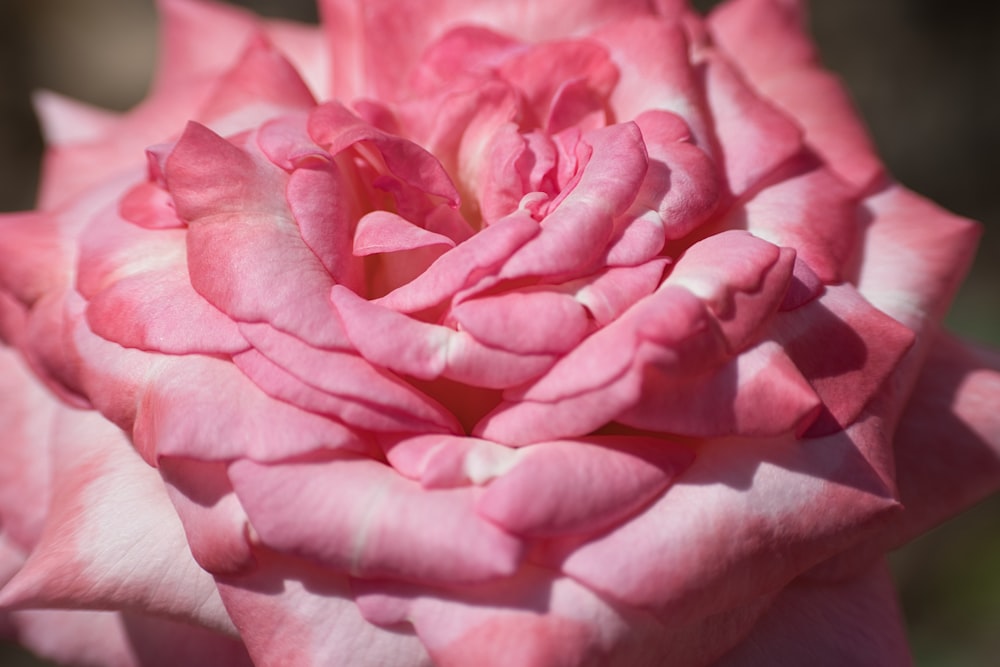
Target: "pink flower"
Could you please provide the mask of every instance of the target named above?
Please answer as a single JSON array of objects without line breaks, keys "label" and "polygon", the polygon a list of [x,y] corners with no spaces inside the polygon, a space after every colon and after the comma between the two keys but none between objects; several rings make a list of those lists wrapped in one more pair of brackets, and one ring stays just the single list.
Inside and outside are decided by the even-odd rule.
[{"label": "pink flower", "polygon": [[897,185],[883,170],[838,81],[819,68],[795,0],[732,0],[702,19],[677,0],[322,2],[323,29],[264,21],[227,7],[188,0],[161,0],[165,51],[153,92],[136,110],[118,117],[49,95],[39,105],[50,141],[38,211],[0,218],[0,426],[0,566],[5,628],[34,651],[72,665],[637,665],[906,663],[907,645],[882,555],[1000,487],[1000,357],[942,333],[939,323],[974,251],[979,229]]}]

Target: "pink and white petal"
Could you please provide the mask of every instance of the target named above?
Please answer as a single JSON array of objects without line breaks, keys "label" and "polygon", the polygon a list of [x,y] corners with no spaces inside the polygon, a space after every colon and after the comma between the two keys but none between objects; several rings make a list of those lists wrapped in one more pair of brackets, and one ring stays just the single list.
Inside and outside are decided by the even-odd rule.
[{"label": "pink and white petal", "polygon": [[914,341],[913,332],[870,304],[849,284],[827,286],[822,296],[797,309],[779,313],[773,320],[772,335],[816,391],[823,403],[823,411],[807,433],[810,437],[828,434],[853,422],[895,371]]},{"label": "pink and white petal", "polygon": [[[797,441],[790,437],[755,440],[710,440],[698,448],[693,464],[661,497],[629,521],[584,544],[567,543],[564,551],[551,554],[561,571],[593,589],[625,603],[651,609],[667,626],[746,605],[780,588],[808,568],[873,534],[900,509],[881,477],[866,461],[872,450],[886,445],[882,421],[870,418],[822,440]],[[608,568],[625,553],[629,554],[629,568]]]},{"label": "pink and white petal", "polygon": [[186,457],[211,461],[225,460],[242,457],[266,461],[277,460],[307,454],[315,450],[342,449],[366,452],[367,446],[363,438],[343,424],[303,410],[268,396],[229,361],[213,357],[189,355],[180,358],[160,357],[139,399],[133,435],[137,447],[149,461],[163,456]]},{"label": "pink and white petal", "polygon": [[240,641],[203,628],[164,618],[129,612],[45,609],[15,611],[10,616],[16,629],[18,641],[43,658],[67,665],[119,667],[174,667],[179,664],[194,667],[253,667]]},{"label": "pink and white petal", "polygon": [[230,135],[250,129],[275,116],[309,109],[315,106],[315,99],[291,63],[260,33],[251,40],[236,62],[234,66],[217,79],[208,98],[201,104],[197,113],[193,118],[211,127],[215,132],[225,135]]},{"label": "pink and white petal", "polygon": [[[683,119],[695,138],[696,145],[705,150],[713,150],[708,121],[703,106],[703,96],[698,75],[690,60],[688,38],[682,25],[678,22],[649,17],[636,17],[601,27],[594,36],[609,48],[613,60],[619,67],[620,79],[610,97],[610,106],[619,120],[638,119],[645,112],[653,110],[670,112]],[[650,58],[649,53],[658,53],[657,58]]]},{"label": "pink and white petal", "polygon": [[61,236],[59,220],[54,216],[37,211],[0,215],[0,250],[5,258],[0,267],[0,290],[29,306],[45,294],[65,284],[70,274],[72,255],[69,243]]},{"label": "pink and white petal", "polygon": [[903,515],[902,539],[911,539],[937,523],[970,506],[1000,488],[1000,353],[969,344],[947,336],[939,336],[934,339],[925,366],[896,431],[897,480],[901,499],[907,510]]},{"label": "pink and white petal", "polygon": [[[331,393],[309,384],[255,349],[234,356],[233,361],[239,369],[269,396],[309,412],[324,415],[336,421],[341,421],[352,427],[377,432],[457,432],[460,426],[452,420],[445,420],[444,424],[435,421],[435,417],[423,418],[420,413],[424,405],[415,401],[404,410],[397,410],[385,405],[372,405],[356,396],[343,396]],[[351,363],[368,363],[356,356]],[[412,410],[417,407],[417,414]]]},{"label": "pink and white petal", "polygon": [[780,346],[769,340],[741,353],[721,366],[688,377],[668,372],[650,372],[644,378],[641,393],[636,404],[617,417],[616,422],[637,428],[692,437],[765,437],[791,433],[801,435],[814,423],[822,409],[821,400]]},{"label": "pink and white petal", "polygon": [[722,4],[708,15],[706,22],[717,44],[733,55],[735,60],[754,83],[776,76],[796,67],[815,64],[819,58],[816,48],[806,29],[806,5],[800,0],[736,0]]},{"label": "pink and white petal", "polygon": [[357,224],[353,244],[353,255],[360,256],[401,251],[434,246],[454,247],[456,243],[446,236],[432,232],[418,226],[396,214],[386,211],[374,211],[360,218]]},{"label": "pink and white petal", "polygon": [[834,76],[821,67],[806,26],[804,3],[794,0],[739,0],[726,3],[715,10],[708,17],[709,28],[717,43],[742,67],[750,82],[769,99],[792,116],[805,129],[805,139],[857,193],[873,186],[884,172],[871,140],[843,84]]},{"label": "pink and white petal", "polygon": [[615,218],[625,213],[634,200],[645,177],[648,163],[641,133],[634,123],[628,122],[587,132],[580,142],[591,147],[593,151],[577,182],[568,193],[564,190],[562,199],[541,223],[541,233],[516,250],[504,265],[499,275],[502,280],[542,276],[548,279],[573,279],[592,271],[613,236]]},{"label": "pink and white petal", "polygon": [[154,94],[160,90],[174,92],[182,89],[193,80],[217,76],[231,66],[235,58],[243,49],[248,39],[260,30],[260,24],[251,13],[231,6],[190,0],[158,0],[161,30],[160,41],[161,58],[154,82]]},{"label": "pink and white petal", "polygon": [[541,568],[526,565],[512,578],[470,589],[448,591],[397,583],[352,581],[360,610],[370,622],[389,628],[411,623],[437,665],[455,667],[471,664],[489,666],[513,664],[535,667],[592,665],[597,664],[613,667],[657,667],[665,664],[706,665],[742,637],[762,611],[762,603],[706,618],[666,625],[644,610],[620,605],[571,579]]},{"label": "pink and white petal", "polygon": [[172,150],[165,167],[166,181],[181,218],[188,221],[188,266],[192,285],[207,300],[234,319],[249,322],[267,322],[317,344],[334,344],[342,339],[326,298],[333,279],[303,240],[285,198],[288,176],[262,156],[253,154],[233,144],[193,121]]},{"label": "pink and white petal", "polygon": [[871,217],[871,222],[863,232],[856,283],[861,294],[874,305],[920,334],[927,326],[941,321],[973,257],[982,228],[977,223],[945,211],[926,199],[894,184],[864,200],[862,210]]},{"label": "pink and white petal", "polygon": [[722,199],[723,183],[713,160],[705,150],[693,144],[688,126],[678,115],[657,110],[643,112],[635,120],[641,129],[651,164],[636,203],[656,211],[662,222],[666,238],[673,240],[687,235],[714,212]]},{"label": "pink and white petal", "polygon": [[0,441],[0,523],[3,541],[25,553],[36,543],[43,527],[49,499],[51,466],[50,449],[51,422],[58,408],[58,403],[30,373],[23,361],[13,349],[0,345],[0,433],[5,434]]},{"label": "pink and white petal", "polygon": [[598,325],[603,327],[615,320],[641,299],[653,293],[660,283],[669,260],[662,258],[653,260],[634,267],[615,267],[607,269],[587,278],[567,284],[566,287],[575,289],[574,296],[588,311]]},{"label": "pink and white petal", "polygon": [[687,249],[662,284],[684,287],[701,299],[715,319],[730,351],[736,353],[758,339],[761,333],[783,301],[791,280],[796,252],[788,248],[780,248],[745,232],[729,231],[708,237]]},{"label": "pink and white petal", "polygon": [[124,277],[92,297],[87,306],[86,316],[88,325],[97,335],[126,347],[170,354],[233,354],[247,349],[249,345],[240,333],[237,324],[207,301],[192,288],[184,264],[147,271]]},{"label": "pink and white petal", "polygon": [[46,145],[54,146],[100,140],[111,131],[120,119],[117,113],[89,105],[48,90],[39,90],[33,96],[33,105],[39,120]]},{"label": "pink and white petal", "polygon": [[519,210],[495,222],[443,255],[418,277],[375,301],[380,305],[400,312],[411,313],[432,307],[450,298],[460,291],[497,272],[506,260],[521,247],[539,234],[542,228],[527,212]]},{"label": "pink and white petal", "polygon": [[515,122],[520,114],[522,103],[516,91],[506,81],[481,75],[471,89],[451,88],[422,97],[417,97],[401,106],[399,113],[403,131],[434,154],[448,173],[453,175],[462,197],[463,211],[469,221],[481,217],[486,225],[514,210],[524,188],[511,188],[511,180],[520,186],[520,173],[510,165],[511,152],[510,140],[519,136]]},{"label": "pink and white petal", "polygon": [[330,69],[331,65],[328,46],[325,40],[323,31],[315,26],[280,20],[266,21],[265,32],[282,53],[287,56],[316,99],[329,99]]},{"label": "pink and white petal", "polygon": [[486,345],[464,331],[425,322],[365,300],[341,286],[334,286],[331,292],[331,301],[351,341],[365,359],[377,366],[405,375],[425,380],[443,377],[476,387],[503,388],[520,385],[542,375],[557,360],[557,354],[550,352],[523,353]]},{"label": "pink and white petal", "polygon": [[[478,490],[474,487],[426,490],[416,482],[402,478],[389,467],[371,459],[344,456],[332,460],[265,465],[246,460],[234,462],[228,471],[234,487],[249,516],[255,541],[272,549],[313,560],[342,573],[369,578],[386,578],[459,584],[486,581],[512,574],[521,562],[523,547],[521,541],[478,516],[474,508]],[[294,518],[306,515],[313,518],[307,523]]]},{"label": "pink and white petal", "polygon": [[174,457],[161,457],[158,462],[160,474],[164,481],[168,495],[181,521],[192,556],[202,568],[215,575],[245,572],[255,564],[248,536],[249,522],[228,478],[226,463]]},{"label": "pink and white petal", "polygon": [[1000,489],[1000,353],[961,341],[946,334],[936,336],[932,341],[926,363],[897,428],[894,438],[896,483],[900,500],[905,510],[877,536],[831,562],[822,564],[811,576],[820,580],[836,580],[863,567],[881,554],[905,544]]},{"label": "pink and white petal", "polygon": [[[347,423],[369,430],[456,432],[460,430],[453,416],[440,404],[383,368],[374,366],[353,351],[319,349],[308,345],[296,338],[282,333],[266,325],[244,325],[240,328],[261,355],[281,370],[309,386],[337,400],[343,414],[332,413]],[[291,388],[281,376],[273,377],[269,369],[249,354],[237,357],[237,364],[267,391]]]},{"label": "pink and white petal", "polygon": [[476,504],[476,512],[512,533],[535,538],[542,538],[573,534],[595,534],[624,520],[658,496],[684,471],[694,458],[694,453],[683,445],[662,439],[622,436],[597,436],[573,440],[537,443],[517,451],[515,465],[490,482]]},{"label": "pink and white petal", "polygon": [[383,444],[387,459],[394,469],[407,478],[417,480],[426,488],[448,488],[472,484],[481,485],[509,470],[518,460],[514,449],[492,442],[475,438],[443,434],[405,436],[401,439],[387,439]]},{"label": "pink and white petal", "polygon": [[804,261],[825,284],[840,282],[848,278],[848,263],[856,249],[861,230],[856,204],[857,200],[850,188],[827,167],[816,164],[810,156],[805,155],[787,167],[786,172],[745,201],[737,204],[727,215],[733,224],[775,244],[794,248],[800,260]]},{"label": "pink and white petal", "polygon": [[456,207],[459,203],[459,196],[448,174],[434,155],[410,140],[385,132],[365,122],[338,102],[327,102],[310,113],[308,123],[308,132],[315,142],[335,155],[361,142],[367,142],[376,148],[387,170],[404,183],[427,194],[439,197]]},{"label": "pink and white petal", "polygon": [[760,97],[743,79],[737,69],[718,54],[708,54],[705,63],[705,93],[708,107],[711,111],[722,164],[729,190],[734,196],[739,197],[752,190],[779,167],[799,153],[802,147],[802,133],[798,125],[764,98]]},{"label": "pink and white petal", "polygon": [[531,354],[565,354],[576,346],[591,331],[585,308],[571,296],[552,291],[520,291],[470,299],[454,306],[449,313],[459,327],[486,345],[516,353]]},{"label": "pink and white petal", "polygon": [[883,665],[911,665],[912,659],[909,650],[905,627],[891,575],[884,563],[879,562],[852,579],[832,584],[803,580],[795,581],[779,594],[772,605],[738,646],[715,663],[721,667],[747,667],[757,665],[837,665],[860,664]]},{"label": "pink and white petal", "polygon": [[326,667],[330,665],[362,664],[407,667],[430,667],[431,663],[421,643],[412,632],[395,628],[386,630],[369,623],[359,613],[346,578],[305,562],[287,559],[259,550],[255,555],[260,567],[249,575],[218,578],[220,592],[255,664],[260,665],[295,665],[299,667]]},{"label": "pink and white petal", "polygon": [[0,603],[6,607],[133,608],[194,622],[224,633],[235,633],[211,577],[192,560],[182,529],[157,473],[138,457],[124,433],[97,414],[63,410],[58,419],[53,443],[55,461],[54,490],[43,533],[23,568],[0,592]]},{"label": "pink and white petal", "polygon": [[711,317],[700,300],[683,287],[666,287],[637,303],[622,317],[590,336],[553,366],[550,371],[526,388],[505,392],[505,401],[475,424],[473,435],[506,444],[518,445],[585,435],[612,421],[639,402],[646,374],[653,369],[666,373],[690,375],[692,369],[700,371],[719,365],[726,357],[724,341],[711,325]]},{"label": "pink and white petal", "polygon": [[[320,3],[324,26],[333,49],[333,93],[342,100],[363,97],[390,100],[405,98],[408,83],[425,48],[451,29],[461,25],[478,24],[520,39],[538,41],[571,35],[582,35],[598,25],[632,15],[651,13],[647,3],[639,0],[628,0],[614,3],[586,0],[567,6],[560,2],[541,6],[524,0],[502,3],[470,3],[459,0],[439,0],[412,7],[403,7],[389,0],[381,0],[359,3],[348,0],[325,0]],[[379,34],[377,45],[361,36]]]}]

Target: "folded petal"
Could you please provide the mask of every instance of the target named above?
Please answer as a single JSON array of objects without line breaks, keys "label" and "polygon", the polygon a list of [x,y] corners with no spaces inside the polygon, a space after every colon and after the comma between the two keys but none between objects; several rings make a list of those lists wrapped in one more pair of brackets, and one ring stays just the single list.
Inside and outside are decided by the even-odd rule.
[{"label": "folded petal", "polygon": [[420,321],[377,304],[366,301],[340,286],[335,286],[331,293],[331,301],[351,341],[364,357],[373,364],[401,374],[425,380],[445,377],[474,387],[505,388],[522,384],[541,375],[556,361],[556,355],[550,352],[522,353],[484,344],[465,331]]},{"label": "folded petal", "polygon": [[915,340],[913,332],[867,302],[849,285],[827,286],[823,295],[800,308],[780,313],[775,317],[772,335],[810,383],[823,403],[823,411],[809,431],[809,435],[824,435],[852,423],[895,370]]},{"label": "folded petal", "polygon": [[512,533],[532,537],[548,537],[577,533],[593,534],[622,521],[663,492],[690,463],[695,455],[682,445],[661,439],[618,436],[582,438],[577,440],[538,443],[519,450],[516,463],[510,469],[491,481],[476,505],[477,512]]},{"label": "folded petal", "polygon": [[765,664],[855,664],[906,665],[911,663],[905,626],[890,573],[884,563],[878,563],[855,578],[832,585],[818,582],[796,581],[780,593],[743,642],[716,663],[722,667],[740,667]]},{"label": "folded petal", "polygon": [[[789,437],[765,440],[712,440],[698,447],[693,465],[658,499],[631,520],[582,545],[569,544],[558,560],[562,572],[611,598],[652,610],[667,624],[680,623],[750,603],[759,596],[777,590],[807,568],[870,535],[900,509],[879,474],[869,465],[866,456],[886,438],[880,420],[868,419],[823,440],[796,441]],[[621,553],[629,553],[629,568],[608,568]]]},{"label": "folded petal", "polygon": [[303,410],[268,396],[230,362],[212,357],[191,355],[178,359],[169,357],[158,360],[155,370],[143,391],[138,405],[133,435],[137,446],[149,460],[164,456],[185,457],[213,461],[245,457],[257,460],[275,460],[302,455],[315,450],[336,449],[367,450],[364,439],[343,424]]},{"label": "folded petal", "polygon": [[288,176],[262,156],[252,154],[197,124],[190,123],[168,158],[164,172],[179,215],[190,224],[187,236],[188,266],[193,287],[211,303],[237,321],[270,322],[275,326],[321,344],[341,340],[325,296],[334,281],[321,262],[304,242],[285,199]]},{"label": "folded petal", "polygon": [[742,67],[750,82],[770,100],[793,117],[804,129],[806,142],[831,164],[835,172],[857,191],[862,191],[874,185],[883,174],[883,169],[866,130],[843,84],[833,75],[821,68],[816,51],[807,33],[804,4],[798,1],[770,0],[739,0],[721,5],[708,16],[709,28],[717,43]]},{"label": "folded petal", "polygon": [[[326,461],[262,465],[244,459],[231,464],[229,474],[260,543],[280,551],[313,559],[339,572],[368,578],[389,577],[409,580],[466,583],[489,580],[511,574],[521,561],[522,543],[477,515],[474,508],[476,488],[423,490],[418,483],[400,477],[389,467],[370,459],[345,457]],[[297,518],[306,515],[314,518],[306,523]]]},{"label": "folded petal", "polygon": [[294,665],[304,667],[325,667],[329,665],[354,664],[389,665],[404,667],[431,667],[426,651],[412,632],[398,628],[382,629],[364,620],[353,600],[347,578],[302,561],[284,558],[265,552],[254,554],[259,566],[254,572],[238,577],[219,577],[220,592],[255,665]]}]

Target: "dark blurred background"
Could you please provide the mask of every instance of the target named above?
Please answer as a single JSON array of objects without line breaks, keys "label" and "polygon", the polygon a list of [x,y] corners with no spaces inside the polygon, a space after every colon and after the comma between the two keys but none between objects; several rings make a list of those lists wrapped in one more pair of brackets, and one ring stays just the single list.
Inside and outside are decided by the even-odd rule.
[{"label": "dark blurred background", "polygon": [[[968,336],[1000,347],[1000,10],[1000,4],[970,0],[812,0],[811,24],[827,66],[844,77],[890,171],[903,183],[953,211],[984,222],[986,231],[976,264],[949,317],[950,326]],[[107,108],[128,109],[144,96],[157,49],[153,0],[4,0],[0,5],[0,212],[32,208],[42,145],[30,103],[30,92],[43,87]],[[894,554],[891,559],[900,588],[917,664],[923,667],[986,667],[1000,662],[1000,499],[996,497]],[[315,21],[313,0],[245,0],[237,3],[267,15]],[[16,648],[0,645],[0,665],[7,667],[42,665]],[[718,3],[709,0],[695,1],[702,10]]]}]

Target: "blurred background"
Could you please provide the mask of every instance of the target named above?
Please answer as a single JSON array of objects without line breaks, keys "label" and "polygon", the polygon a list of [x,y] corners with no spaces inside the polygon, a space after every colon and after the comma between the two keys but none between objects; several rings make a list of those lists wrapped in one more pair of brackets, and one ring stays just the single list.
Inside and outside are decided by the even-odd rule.
[{"label": "blurred background", "polygon": [[[844,78],[889,169],[902,183],[960,214],[982,221],[987,229],[974,267],[948,319],[951,327],[969,337],[1000,346],[1000,4],[970,0],[812,0],[811,23],[826,65]],[[125,110],[143,98],[156,53],[156,18],[152,0],[4,0],[0,5],[0,211],[24,210],[33,206],[42,143],[29,101],[32,90],[47,88],[102,107]],[[985,667],[998,664],[1000,653],[1000,497],[996,497],[892,555],[892,563],[899,584],[916,662],[920,667]],[[266,15],[315,21],[313,0],[247,0],[234,2]],[[0,666],[23,667],[45,665],[14,647],[0,644]],[[694,1],[703,10],[717,4],[711,0]]]}]

